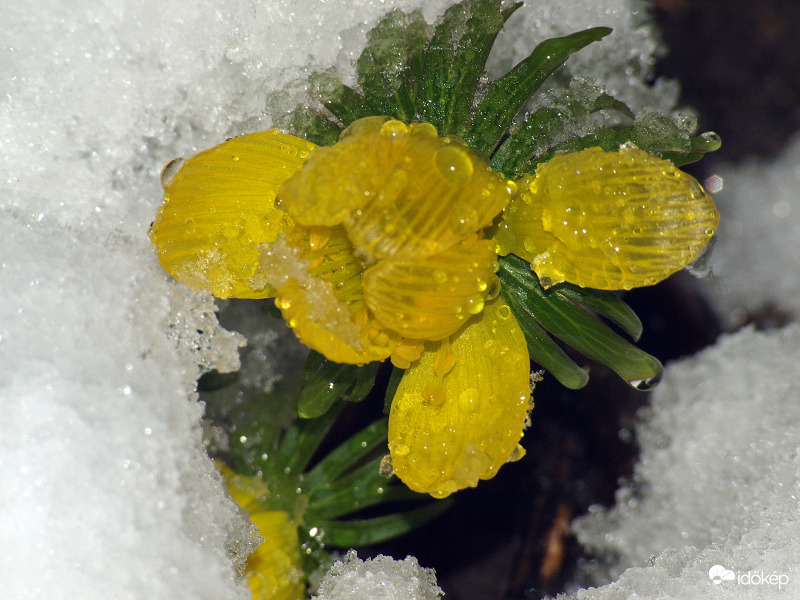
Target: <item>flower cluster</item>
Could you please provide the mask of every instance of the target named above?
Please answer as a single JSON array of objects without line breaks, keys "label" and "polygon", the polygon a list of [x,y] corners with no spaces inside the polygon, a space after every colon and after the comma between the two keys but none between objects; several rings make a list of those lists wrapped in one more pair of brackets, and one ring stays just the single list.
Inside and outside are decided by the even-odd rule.
[{"label": "flower cluster", "polygon": [[222,297],[273,298],[301,342],[335,362],[358,364],[388,359],[405,371],[390,408],[389,443],[393,470],[411,489],[442,497],[493,476],[502,464],[525,454],[519,443],[530,408],[530,361],[525,336],[508,305],[499,296],[497,255],[514,254],[529,261],[545,287],[564,281],[600,289],[623,289],[655,283],[687,265],[711,238],[719,218],[712,201],[696,181],[667,162],[628,144],[613,153],[596,148],[556,156],[513,182],[494,172],[484,158],[453,136],[440,136],[430,123],[407,124],[387,117],[369,117],[352,123],[333,146],[321,147],[275,130],[235,138],[191,158],[171,162],[163,172],[164,201],[150,233],[163,268],[179,280]]}]

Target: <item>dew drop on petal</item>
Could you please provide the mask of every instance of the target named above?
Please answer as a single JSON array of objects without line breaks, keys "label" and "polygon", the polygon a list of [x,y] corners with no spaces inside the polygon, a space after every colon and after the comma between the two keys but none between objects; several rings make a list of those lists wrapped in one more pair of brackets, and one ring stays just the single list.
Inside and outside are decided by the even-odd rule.
[{"label": "dew drop on petal", "polygon": [[401,122],[396,120],[390,120],[383,124],[380,129],[380,135],[386,138],[394,139],[406,134],[408,131],[408,126]]},{"label": "dew drop on petal", "polygon": [[467,152],[456,146],[450,144],[439,149],[436,153],[434,158],[437,169],[444,180],[454,185],[462,185],[468,183],[472,178],[474,167],[471,159]]}]

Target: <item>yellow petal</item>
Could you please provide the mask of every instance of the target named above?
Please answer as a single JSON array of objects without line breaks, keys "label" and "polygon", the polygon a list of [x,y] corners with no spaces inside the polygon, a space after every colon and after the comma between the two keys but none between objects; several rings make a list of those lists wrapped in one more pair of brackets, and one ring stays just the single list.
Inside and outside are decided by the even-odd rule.
[{"label": "yellow petal", "polygon": [[413,490],[441,498],[465,487],[477,485],[479,479],[490,479],[504,463],[520,456],[518,448],[530,406],[530,363],[524,335],[507,305],[498,299],[488,304],[482,314],[471,321],[452,338],[439,343],[429,342],[421,358],[404,373],[392,404],[389,423],[389,444],[394,472]]},{"label": "yellow petal", "polygon": [[557,156],[537,168],[535,177],[526,176],[518,182],[519,194],[512,201],[499,225],[495,238],[500,254],[513,253],[529,261],[545,287],[564,281],[598,289],[625,289],[654,284],[686,266],[701,252],[715,231],[719,217],[712,200],[696,180],[670,163],[627,144],[617,152],[604,152],[600,147]]},{"label": "yellow petal", "polygon": [[341,141],[332,147],[315,149],[304,167],[279,190],[279,205],[297,222],[307,226],[330,226],[343,223],[357,251],[375,258],[422,258],[442,252],[490,223],[508,202],[514,185],[492,171],[487,162],[457,138],[438,136],[434,127],[426,123],[408,125],[382,117],[372,117],[355,123],[342,134]]},{"label": "yellow petal", "polygon": [[259,477],[250,477],[235,473],[234,471],[219,461],[215,461],[215,466],[223,475],[228,491],[235,502],[247,510],[251,513],[259,511],[269,495],[269,493],[266,483]]},{"label": "yellow petal", "polygon": [[363,263],[356,255],[342,227],[328,228],[306,228],[297,226],[287,231],[288,240],[283,234],[274,242],[263,247],[261,261],[268,283],[276,289],[276,305],[289,325],[304,344],[336,362],[358,364],[387,359],[400,340],[399,336],[381,326],[369,313],[364,304],[362,286]]},{"label": "yellow petal", "polygon": [[366,271],[363,278],[365,303],[378,320],[404,337],[433,340],[439,340],[456,332],[466,320],[482,310],[486,296],[499,292],[499,282],[495,274],[497,266],[494,242],[487,240],[478,240],[476,235],[436,256],[423,259],[386,259]]},{"label": "yellow petal", "polygon": [[276,193],[281,184],[302,166],[306,155],[316,146],[302,139],[271,130],[238,137],[187,159],[175,159],[166,166],[162,174],[164,201],[151,228],[150,235],[162,267],[175,278],[194,288],[207,290],[219,297],[262,298],[273,295],[259,266],[260,244],[275,240],[284,227],[286,215],[274,206]]},{"label": "yellow petal", "polygon": [[245,573],[254,600],[301,600],[305,598],[305,585],[304,576],[301,566],[299,542],[297,528],[285,511],[266,511],[252,514],[251,519],[258,529],[264,540],[249,557]]}]

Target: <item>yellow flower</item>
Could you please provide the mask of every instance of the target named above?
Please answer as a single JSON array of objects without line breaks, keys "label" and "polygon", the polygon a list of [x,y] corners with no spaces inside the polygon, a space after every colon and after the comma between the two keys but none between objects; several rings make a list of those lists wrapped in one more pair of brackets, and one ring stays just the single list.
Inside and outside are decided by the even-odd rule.
[{"label": "yellow flower", "polygon": [[[387,359],[406,370],[391,406],[388,442],[394,471],[411,489],[441,497],[495,475],[501,465],[524,455],[520,441],[530,407],[530,362],[525,338],[509,307],[499,299],[496,253],[515,253],[528,259],[547,285],[566,280],[581,285],[617,288],[651,283],[688,264],[716,225],[699,184],[664,161],[629,147],[612,154],[596,149],[557,157],[515,183],[492,171],[487,162],[456,137],[439,135],[429,123],[405,124],[387,117],[370,117],[353,123],[334,146],[323,148],[274,130],[235,139],[164,170],[165,201],[150,231],[161,265],[177,279],[224,297],[275,297],[276,305],[302,342],[336,362],[359,364]],[[484,232],[506,208],[492,240]],[[694,215],[704,216],[700,244]],[[684,194],[693,200],[673,206]],[[626,206],[625,197],[636,199],[633,208]],[[656,230],[673,223],[663,236]]]},{"label": "yellow flower", "polygon": [[712,237],[719,221],[719,215],[710,197],[695,179],[678,169],[671,163],[644,152],[631,144],[626,144],[617,152],[608,152],[595,148],[557,156],[537,168],[535,176],[525,175],[517,182],[520,192],[505,211],[494,238],[500,255],[512,253],[530,262],[544,288],[565,281],[585,287],[614,290],[652,285],[683,268],[696,257]]},{"label": "yellow flower", "polygon": [[218,462],[217,466],[222,473],[229,491],[235,501],[249,512],[251,520],[264,540],[248,558],[244,574],[247,579],[254,600],[303,600],[306,596],[305,578],[301,567],[299,539],[296,525],[292,522],[288,513],[278,510],[265,510],[263,504],[269,495],[266,485],[260,478],[240,476]]}]

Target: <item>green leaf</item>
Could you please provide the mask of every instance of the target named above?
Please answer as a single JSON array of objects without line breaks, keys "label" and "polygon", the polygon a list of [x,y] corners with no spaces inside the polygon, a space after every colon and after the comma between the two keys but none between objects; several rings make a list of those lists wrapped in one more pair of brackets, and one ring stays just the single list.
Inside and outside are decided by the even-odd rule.
[{"label": "green leaf", "polygon": [[377,114],[391,116],[406,122],[413,121],[416,111],[416,79],[421,71],[428,37],[427,26],[419,10],[410,13],[394,10],[385,15],[367,35],[367,45],[357,61],[358,81],[366,99],[377,110]]},{"label": "green leaf", "polygon": [[591,309],[616,324],[637,342],[641,336],[643,327],[641,321],[632,309],[623,301],[612,292],[581,287],[567,283],[562,283],[559,287],[559,292],[566,297]]},{"label": "green leaf", "polygon": [[296,476],[302,473],[307,467],[316,451],[343,408],[343,402],[331,408],[320,417],[313,419],[300,419],[291,425],[282,438],[275,460],[270,460],[267,465],[268,469],[280,477],[287,478],[290,474]]},{"label": "green leaf", "polygon": [[311,494],[317,488],[329,484],[352,469],[376,448],[382,445],[387,446],[388,419],[382,418],[367,427],[350,438],[328,454],[306,475],[304,480],[305,486]]},{"label": "green leaf", "polygon": [[310,500],[307,514],[316,519],[328,520],[352,514],[369,507],[391,502],[414,500],[430,500],[429,496],[413,492],[396,479],[389,480],[380,474],[381,457],[378,457],[325,488],[317,488],[309,493]]},{"label": "green leaf", "polygon": [[543,82],[575,52],[611,33],[611,28],[597,27],[559,38],[549,39],[539,44],[528,57],[515,66],[509,73],[494,82],[477,107],[471,128],[462,135],[469,145],[486,156],[491,155],[516,116]]},{"label": "green leaf", "polygon": [[498,274],[503,284],[504,297],[516,296],[516,301],[525,306],[529,316],[546,330],[585,356],[612,369],[633,387],[642,390],[650,389],[660,381],[663,367],[657,359],[632,345],[584,310],[560,291],[559,286],[544,290],[527,262],[514,255],[510,255],[501,258]]},{"label": "green leaf", "polygon": [[451,502],[447,500],[433,502],[420,508],[402,513],[368,519],[344,521],[320,521],[316,524],[324,533],[324,538],[327,545],[345,548],[375,544],[404,534],[438,516],[450,506]]},{"label": "green leaf", "polygon": [[320,146],[331,146],[337,142],[342,129],[337,125],[323,116],[303,107],[299,107],[289,116],[289,125],[290,129],[303,137],[307,140]]},{"label": "green leaf", "polygon": [[542,328],[536,321],[524,298],[511,292],[509,288],[504,286],[501,290],[501,295],[511,309],[525,336],[530,358],[539,365],[554,376],[561,384],[570,389],[580,389],[588,383],[589,377],[588,369],[579,367],[549,335]]},{"label": "green leaf", "polygon": [[588,116],[604,110],[619,112],[627,118],[634,118],[628,106],[605,93],[598,87],[584,80],[575,79],[568,88],[560,92],[550,92],[555,97],[545,106],[528,115],[522,125],[514,130],[500,145],[492,156],[491,163],[494,170],[504,173],[508,177],[513,177],[524,171],[521,167],[527,161],[547,151],[572,131],[591,126]]},{"label": "green leaf", "polygon": [[325,413],[336,400],[341,398],[353,402],[362,401],[372,388],[380,363],[375,362],[359,367],[355,365],[337,363],[329,360],[316,351],[311,351],[304,366],[302,377],[302,388],[297,403],[297,414],[304,419],[316,418]]},{"label": "green leaf", "polygon": [[519,171],[532,173],[538,163],[549,161],[555,154],[563,152],[574,152],[593,147],[600,147],[606,151],[617,151],[622,144],[631,142],[641,149],[670,161],[678,167],[697,160],[705,153],[715,151],[721,144],[718,134],[707,132],[697,136],[689,135],[694,125],[694,120],[681,117],[670,117],[652,109],[645,109],[637,118],[634,125],[606,128],[584,137],[571,139],[552,148],[548,151],[520,165]]},{"label": "green leaf", "polygon": [[311,89],[311,94],[315,97],[346,127],[358,119],[378,114],[374,108],[356,91],[340,82],[337,77],[330,72],[313,74],[310,79]]},{"label": "green leaf", "polygon": [[459,134],[471,115],[473,99],[489,53],[496,37],[506,21],[522,4],[517,2],[501,10],[501,0],[465,0],[447,9],[435,30],[426,51],[422,76],[419,83],[417,107],[419,120],[433,124],[442,134]]}]

